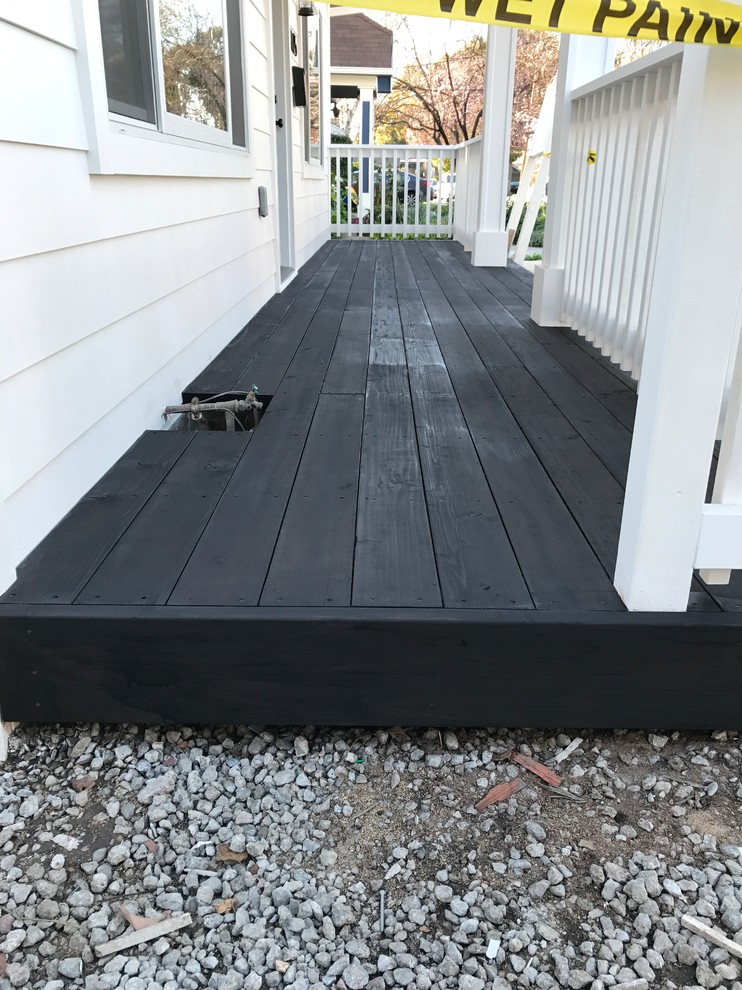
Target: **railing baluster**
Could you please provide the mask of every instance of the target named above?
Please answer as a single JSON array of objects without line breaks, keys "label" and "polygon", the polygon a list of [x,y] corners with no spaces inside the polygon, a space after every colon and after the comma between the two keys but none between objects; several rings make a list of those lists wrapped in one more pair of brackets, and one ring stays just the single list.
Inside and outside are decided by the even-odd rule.
[{"label": "railing baluster", "polygon": [[396,237],[398,230],[398,200],[397,183],[398,181],[397,174],[399,159],[399,150],[395,147],[393,152],[392,169],[392,208],[393,222],[392,235]]},{"label": "railing baluster", "polygon": [[335,209],[335,222],[334,233],[340,233],[341,213],[341,194],[340,167],[340,155],[338,151],[333,151],[333,160],[335,164],[335,178],[336,186]]},{"label": "railing baluster", "polygon": [[431,191],[432,169],[432,161],[430,148],[426,154],[426,194],[425,219],[426,235],[430,237],[431,213]]},{"label": "railing baluster", "polygon": [[352,186],[353,180],[352,153],[348,151],[347,160],[347,199],[348,203],[347,214],[347,232],[349,236],[353,233],[352,221],[353,215],[353,190]]},{"label": "railing baluster", "polygon": [[590,292],[595,253],[594,237],[599,218],[597,203],[599,196],[599,167],[597,162],[592,165],[588,164],[587,157],[588,151],[600,151],[605,92],[601,91],[590,97],[589,126],[585,133],[586,143],[583,164],[586,174],[586,203],[580,239],[580,257],[576,293],[575,322],[581,333],[588,340],[592,340],[592,328],[585,321],[588,297]]},{"label": "railing baluster", "polygon": [[626,311],[632,259],[632,246],[636,238],[638,186],[640,179],[639,161],[641,150],[642,122],[648,82],[648,76],[642,76],[637,81],[638,85],[631,108],[632,136],[628,171],[630,175],[629,194],[623,198],[626,221],[624,231],[623,248],[616,300],[616,341],[612,359],[620,364],[623,360],[626,345],[627,327]]},{"label": "railing baluster", "polygon": [[610,355],[613,344],[615,327],[610,318],[608,306],[611,275],[617,255],[617,230],[621,201],[618,192],[622,177],[621,163],[625,154],[628,120],[623,110],[628,94],[630,98],[632,84],[621,83],[613,88],[611,108],[612,126],[612,145],[609,165],[610,175],[605,178],[608,188],[604,226],[605,230],[595,315],[597,340],[603,354]]},{"label": "railing baluster", "polygon": [[386,232],[388,225],[386,221],[386,149],[383,144],[381,147],[381,233],[384,234]]},{"label": "railing baluster", "polygon": [[[649,56],[577,90],[573,99],[567,156],[572,170],[566,210],[567,242],[562,315],[574,329],[638,379],[641,369],[661,209],[661,195],[667,163],[667,150],[674,117],[683,51],[676,46]],[[597,162],[589,166],[584,158],[589,150],[597,151]]]},{"label": "railing baluster", "polygon": [[[655,193],[651,200],[651,214],[647,236],[647,261],[644,267],[645,276],[642,287],[636,338],[634,344],[632,364],[634,377],[639,379],[641,371],[650,297],[650,285],[655,262],[664,188],[664,181],[667,165],[667,152],[673,124],[680,70],[680,64],[676,62],[661,71],[662,100],[668,105],[660,119],[662,134],[658,155],[655,184]],[[658,135],[655,129],[653,144],[658,144]]]},{"label": "railing baluster", "polygon": [[[586,173],[584,156],[588,150],[585,146],[586,117],[588,110],[588,99],[583,99],[572,105],[573,125],[570,129],[574,137],[571,149],[570,162],[572,169],[572,191],[570,199],[570,215],[568,256],[565,278],[565,307],[567,316],[571,321],[577,294],[577,280],[581,262],[581,235],[585,210],[585,193]],[[573,323],[575,328],[579,333],[579,325]]]},{"label": "railing baluster", "polygon": [[639,308],[644,280],[649,277],[646,267],[648,258],[647,226],[655,190],[656,170],[656,143],[655,139],[660,109],[659,72],[654,72],[650,78],[649,93],[650,97],[649,111],[645,116],[645,146],[642,158],[642,177],[640,201],[638,208],[638,235],[635,243],[629,288],[629,296],[627,308],[626,343],[622,367],[635,377],[634,372],[636,365],[636,345],[638,333]]},{"label": "railing baluster", "polygon": [[[414,170],[415,194],[414,229],[414,233],[416,237],[420,236],[420,232],[422,225],[420,221],[421,205],[422,201],[421,192],[422,166],[422,158],[416,157]],[[418,157],[421,151],[418,148]]]},{"label": "railing baluster", "polygon": [[446,231],[449,237],[453,237],[453,231],[454,217],[456,206],[456,188],[460,151],[457,149],[451,153],[449,161],[449,171],[450,181],[448,185],[448,192],[447,205],[448,207]]},{"label": "railing baluster", "polygon": [[598,158],[595,166],[598,170],[596,177],[596,195],[595,208],[596,222],[592,238],[591,265],[589,275],[589,289],[583,308],[583,318],[590,331],[590,338],[599,348],[603,346],[602,326],[599,301],[602,274],[605,270],[607,229],[609,219],[608,208],[613,176],[613,160],[617,136],[614,118],[614,102],[617,96],[620,98],[620,87],[613,86],[604,93],[601,108],[601,124],[597,141]]}]

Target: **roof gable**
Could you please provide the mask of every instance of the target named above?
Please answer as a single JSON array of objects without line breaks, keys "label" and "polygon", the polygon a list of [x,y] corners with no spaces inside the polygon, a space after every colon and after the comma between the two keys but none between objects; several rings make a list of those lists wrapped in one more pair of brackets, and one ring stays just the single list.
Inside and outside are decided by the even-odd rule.
[{"label": "roof gable", "polygon": [[353,13],[331,18],[330,27],[331,38],[330,49],[331,67],[370,67],[391,70],[392,60],[393,32],[362,13]]}]

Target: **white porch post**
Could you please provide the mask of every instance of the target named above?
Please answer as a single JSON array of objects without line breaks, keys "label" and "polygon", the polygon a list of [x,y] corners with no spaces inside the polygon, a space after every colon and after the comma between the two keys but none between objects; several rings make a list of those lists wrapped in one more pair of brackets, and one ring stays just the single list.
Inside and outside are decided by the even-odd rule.
[{"label": "white porch post", "polygon": [[616,587],[627,606],[633,610],[685,611],[700,532],[706,488],[736,325],[742,281],[742,184],[736,180],[742,155],[740,108],[742,97],[742,53],[722,48],[690,46],[684,55],[659,233],[657,260],[651,293],[641,384],[628,476],[615,579]]},{"label": "white porch post", "polygon": [[[374,110],[375,94],[373,89],[360,89],[360,98],[361,121],[360,136],[360,144],[374,144]],[[368,153],[361,153],[360,174],[360,205],[362,214],[372,210],[373,184],[373,170]]]},{"label": "white porch post", "polygon": [[503,266],[507,265],[508,241],[505,219],[505,202],[509,186],[510,163],[509,156],[515,61],[516,29],[488,26],[482,141],[481,177],[479,184],[479,204],[476,230],[473,237],[472,264],[478,266]]},{"label": "white porch post", "polygon": [[570,167],[568,146],[569,138],[572,93],[581,86],[611,71],[614,67],[616,43],[614,39],[571,35],[561,35],[560,44],[549,177],[549,188],[542,261],[535,266],[531,317],[540,326],[562,326],[562,301],[567,244],[566,245],[567,193]]}]

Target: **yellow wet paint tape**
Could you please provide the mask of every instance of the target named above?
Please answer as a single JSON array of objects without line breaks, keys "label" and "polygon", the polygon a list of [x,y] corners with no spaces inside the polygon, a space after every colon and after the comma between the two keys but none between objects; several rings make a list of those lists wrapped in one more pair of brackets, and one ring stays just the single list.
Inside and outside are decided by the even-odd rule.
[{"label": "yellow wet paint tape", "polygon": [[457,19],[478,23],[578,34],[742,47],[742,6],[722,0],[588,0],[354,0],[338,5],[391,11],[399,13]]},{"label": "yellow wet paint tape", "polygon": [[597,158],[597,152],[594,150],[589,150],[587,154],[587,164],[592,165],[596,164]]}]

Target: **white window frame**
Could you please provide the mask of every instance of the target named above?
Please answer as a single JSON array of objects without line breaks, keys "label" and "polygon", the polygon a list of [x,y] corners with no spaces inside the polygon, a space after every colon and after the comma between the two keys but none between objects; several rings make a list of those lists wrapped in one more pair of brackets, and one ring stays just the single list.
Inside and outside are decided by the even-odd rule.
[{"label": "white window frame", "polygon": [[304,163],[303,178],[325,178],[326,153],[324,146],[324,114],[323,109],[325,101],[325,53],[324,20],[322,13],[315,7],[317,41],[319,46],[319,159],[311,157],[310,152],[310,87],[308,58],[309,46],[308,31],[310,18],[299,18],[302,22],[302,60],[305,76],[306,102],[303,117]]},{"label": "white window frame", "polygon": [[[245,108],[245,148],[233,145],[230,132],[184,119],[163,109],[164,91],[158,17],[152,16],[154,56],[155,98],[159,124],[152,124],[109,111],[97,0],[71,0],[78,42],[77,56],[78,71],[89,140],[89,171],[94,174],[162,175],[200,177],[251,178],[255,173],[254,157],[250,152],[250,107],[247,98]],[[247,75],[245,15],[249,4],[242,7],[240,49],[242,60],[244,91],[250,93]],[[227,55],[226,96],[230,99]]]},{"label": "white window frame", "polygon": [[[165,90],[160,21],[156,9],[159,0],[147,0],[152,34],[153,61],[155,84],[155,103],[158,116],[161,121],[161,129],[163,133],[229,147],[234,147],[231,137],[231,129],[224,130],[184,118],[167,110],[165,103]],[[225,97],[227,109],[227,118],[231,126],[231,100],[229,48],[226,31],[227,19],[226,0],[221,0],[222,18],[225,29]]]}]

